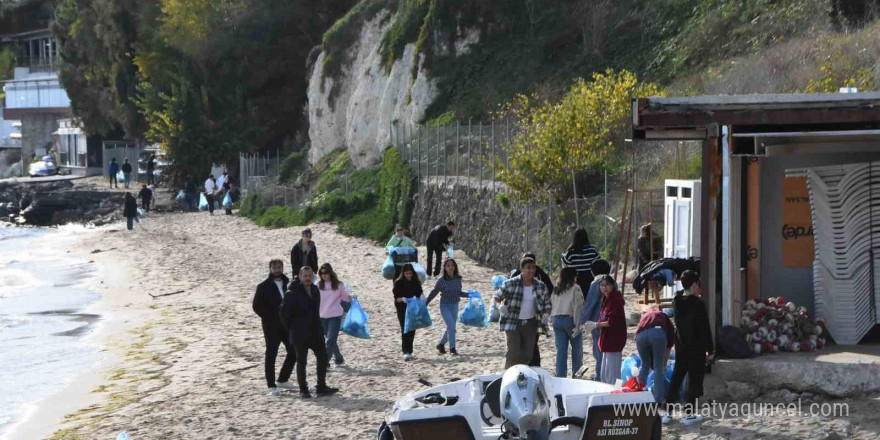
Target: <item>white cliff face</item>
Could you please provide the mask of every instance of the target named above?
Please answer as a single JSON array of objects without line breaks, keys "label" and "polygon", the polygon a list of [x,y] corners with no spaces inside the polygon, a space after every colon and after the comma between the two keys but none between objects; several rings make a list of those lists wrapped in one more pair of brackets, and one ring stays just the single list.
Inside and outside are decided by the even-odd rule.
[{"label": "white cliff face", "polygon": [[[325,54],[320,54],[311,77],[308,90],[310,137],[309,161],[313,164],[329,152],[342,147],[347,148],[356,167],[366,167],[379,165],[381,153],[389,144],[389,133],[392,123],[406,124],[410,126],[421,119],[426,109],[437,96],[438,90],[435,80],[429,79],[420,68],[416,78],[412,82],[411,71],[413,64],[414,44],[407,45],[402,56],[388,73],[383,66],[379,48],[383,34],[390,26],[393,20],[382,20],[384,13],[364,23],[358,42],[348,50],[353,51],[352,62],[342,68],[342,74],[337,82],[331,77],[323,78],[325,91],[321,92],[322,67]],[[331,87],[337,87],[336,96],[332,106],[329,100]],[[472,42],[476,39],[469,36],[465,41]],[[407,104],[407,96],[411,92],[411,99]]]}]

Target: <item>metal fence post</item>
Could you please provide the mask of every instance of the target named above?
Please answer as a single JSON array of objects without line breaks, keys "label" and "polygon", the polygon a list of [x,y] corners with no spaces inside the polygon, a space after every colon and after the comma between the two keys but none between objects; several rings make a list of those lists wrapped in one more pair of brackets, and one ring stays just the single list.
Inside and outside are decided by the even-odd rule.
[{"label": "metal fence post", "polygon": [[482,192],[483,186],[483,163],[484,159],[483,154],[483,123],[481,120],[479,130],[479,187]]},{"label": "metal fence post", "polygon": [[492,186],[493,194],[496,190],[496,159],[495,136],[495,121],[493,120],[491,124],[491,129],[492,161]]},{"label": "metal fence post", "polygon": [[439,175],[440,145],[440,126],[438,123],[437,130],[437,140],[435,146],[435,171],[434,175],[435,179]]},{"label": "metal fence post", "polygon": [[418,142],[417,147],[417,152],[418,160],[417,165],[418,169],[417,174],[417,191],[420,191],[422,186],[421,163],[422,159],[421,150],[421,127],[417,127],[417,138]]},{"label": "metal fence post", "polygon": [[472,120],[469,119],[468,131],[467,154],[467,183],[468,191],[470,190],[471,180],[470,166],[471,154],[471,149],[472,127]]},{"label": "metal fence post", "polygon": [[548,213],[549,217],[548,232],[548,241],[547,239],[548,247],[548,273],[553,273],[553,260],[552,256],[553,248],[552,244],[553,242],[553,214],[552,197],[548,190]]},{"label": "metal fence post", "polygon": [[455,160],[455,173],[456,177],[455,180],[455,184],[458,185],[460,180],[460,163],[459,159],[460,151],[460,124],[458,120],[456,120],[456,140],[455,145],[456,145],[454,158]]}]

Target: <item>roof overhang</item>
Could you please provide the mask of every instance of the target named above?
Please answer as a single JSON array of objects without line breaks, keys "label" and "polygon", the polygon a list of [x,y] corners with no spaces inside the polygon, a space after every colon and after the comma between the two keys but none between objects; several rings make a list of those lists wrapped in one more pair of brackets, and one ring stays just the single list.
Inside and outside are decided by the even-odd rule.
[{"label": "roof overhang", "polygon": [[3,119],[10,120],[18,120],[27,115],[40,114],[71,115],[71,111],[69,107],[39,107],[35,108],[3,108]]}]

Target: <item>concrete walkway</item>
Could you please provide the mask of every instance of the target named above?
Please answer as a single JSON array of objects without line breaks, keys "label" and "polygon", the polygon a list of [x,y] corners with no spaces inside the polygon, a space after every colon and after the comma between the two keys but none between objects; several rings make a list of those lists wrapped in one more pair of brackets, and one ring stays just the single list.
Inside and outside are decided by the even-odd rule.
[{"label": "concrete walkway", "polygon": [[45,183],[63,181],[71,181],[85,178],[88,176],[70,175],[52,175],[54,176],[36,177],[16,177],[4,179],[0,179],[0,184],[18,184],[41,183]]}]

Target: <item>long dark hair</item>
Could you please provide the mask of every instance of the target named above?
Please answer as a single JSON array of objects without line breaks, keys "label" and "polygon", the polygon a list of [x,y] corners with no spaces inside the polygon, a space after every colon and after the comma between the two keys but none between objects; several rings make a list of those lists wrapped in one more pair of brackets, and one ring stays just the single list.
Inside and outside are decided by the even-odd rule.
[{"label": "long dark hair", "polygon": [[579,228],[573,233],[572,243],[568,249],[568,251],[579,251],[591,244],[588,233],[585,228]]},{"label": "long dark hair", "polygon": [[402,268],[399,275],[398,276],[395,280],[395,284],[400,281],[402,280],[406,281],[405,273],[409,271],[413,272],[413,279],[418,279],[418,277],[416,273],[415,272],[413,265],[410,263],[406,263]]},{"label": "long dark hair", "polygon": [[336,274],[332,267],[329,263],[324,263],[320,268],[318,272],[319,280],[319,288],[324,290],[325,286],[325,282],[322,276],[321,277],[321,272],[325,272],[329,273],[330,277],[331,289],[336,290],[340,283]]},{"label": "long dark hair", "polygon": [[452,258],[448,258],[443,264],[442,276],[447,278],[446,268],[445,270],[446,265],[448,262],[452,262],[454,269],[453,275],[452,277],[453,279],[458,278],[462,278],[459,272],[458,266],[456,261]]},{"label": "long dark hair", "polygon": [[577,276],[577,270],[573,267],[566,267],[561,270],[557,279],[557,287],[554,291],[554,294],[560,294],[572,286],[575,285]]},{"label": "long dark hair", "polygon": [[600,287],[601,287],[601,283],[604,282],[609,283],[613,286],[613,290],[615,291],[619,291],[619,288],[617,283],[615,279],[610,275],[603,275],[599,277],[598,278],[599,284],[596,285]]}]

